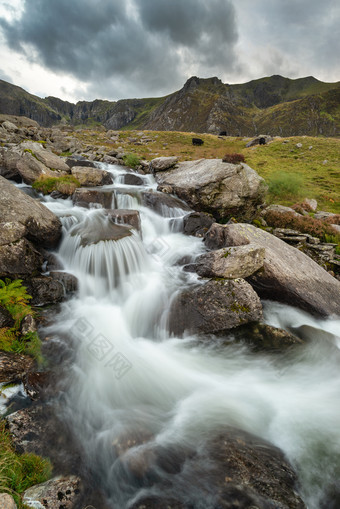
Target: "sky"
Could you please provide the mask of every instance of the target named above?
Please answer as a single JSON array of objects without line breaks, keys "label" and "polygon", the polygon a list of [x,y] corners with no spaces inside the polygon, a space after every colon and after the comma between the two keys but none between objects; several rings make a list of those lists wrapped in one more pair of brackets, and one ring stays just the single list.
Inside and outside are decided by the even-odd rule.
[{"label": "sky", "polygon": [[0,78],[19,86],[40,97],[53,96],[70,101],[101,99],[114,100],[139,97],[160,97],[180,89],[190,76],[204,78],[217,76],[225,83],[242,83],[265,76],[276,74],[291,78],[310,76],[329,82],[340,81],[340,0],[20,0],[0,0]]}]

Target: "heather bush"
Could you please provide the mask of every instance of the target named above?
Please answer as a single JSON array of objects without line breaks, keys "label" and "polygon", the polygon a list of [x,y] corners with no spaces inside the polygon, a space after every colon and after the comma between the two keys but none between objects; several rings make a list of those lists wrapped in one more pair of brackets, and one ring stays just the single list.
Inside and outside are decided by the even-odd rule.
[{"label": "heather bush", "polygon": [[245,158],[243,154],[239,153],[226,153],[222,160],[223,162],[235,164],[242,162],[245,162]]}]

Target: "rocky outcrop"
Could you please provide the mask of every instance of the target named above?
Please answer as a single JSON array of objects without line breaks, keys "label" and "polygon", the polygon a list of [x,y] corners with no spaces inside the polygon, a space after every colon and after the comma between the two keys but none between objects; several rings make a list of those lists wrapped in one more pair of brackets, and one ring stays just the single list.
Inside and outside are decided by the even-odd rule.
[{"label": "rocky outcrop", "polygon": [[72,175],[79,181],[80,185],[85,187],[100,186],[112,184],[113,180],[112,176],[109,172],[95,168],[92,168],[80,166],[76,166],[71,169]]},{"label": "rocky outcrop", "polygon": [[255,244],[249,244],[245,246],[224,248],[207,253],[200,256],[196,259],[195,267],[198,274],[203,277],[214,278],[224,278],[228,279],[245,278],[251,275],[262,267],[264,262],[265,249]]},{"label": "rocky outcrop", "polygon": [[254,243],[261,247],[265,248],[265,255],[263,269],[247,279],[256,290],[260,296],[299,307],[309,312],[325,316],[334,315],[340,315],[340,283],[310,258],[300,251],[267,232],[248,224],[236,224],[222,225],[215,223],[206,234],[205,243],[211,249],[217,249],[228,246],[239,246]]},{"label": "rocky outcrop", "polygon": [[0,351],[0,383],[4,382],[9,383],[15,382],[23,380],[27,373],[33,369],[35,364],[34,360],[28,356],[15,353]]},{"label": "rocky outcrop", "polygon": [[193,209],[213,214],[218,219],[234,216],[238,218],[250,219],[255,215],[258,206],[262,204],[267,187],[264,181],[255,171],[245,164],[233,164],[225,163],[218,159],[203,159],[195,161],[180,162],[175,169],[161,172],[155,175],[161,191],[165,186],[168,192],[172,192],[187,203]]},{"label": "rocky outcrop", "polygon": [[207,232],[210,227],[216,220],[209,214],[201,212],[193,212],[185,216],[183,223],[183,233],[187,235],[193,235],[198,237],[202,237]]},{"label": "rocky outcrop", "polygon": [[62,301],[65,295],[64,287],[62,283],[58,280],[54,278],[46,276],[38,276],[36,277],[32,277],[24,282],[27,289],[28,294],[32,296],[31,304],[35,306],[43,306],[56,303]]},{"label": "rocky outcrop", "polygon": [[21,239],[14,242],[3,245],[0,245],[0,278],[4,278],[9,277],[9,278],[24,277],[41,270],[43,259],[40,253],[36,249],[31,242],[24,238]]},{"label": "rocky outcrop", "polygon": [[19,159],[17,163],[17,169],[20,176],[24,182],[31,185],[38,179],[42,177],[57,177],[59,173],[53,172],[55,171],[49,169],[29,152],[25,152]]},{"label": "rocky outcrop", "polygon": [[33,199],[2,177],[0,177],[0,215],[3,225],[7,225],[2,230],[2,235],[5,230],[6,232],[5,242],[2,237],[2,244],[13,242],[13,234],[16,242],[24,237],[29,240],[39,245],[50,247],[55,246],[59,241],[61,234],[61,224],[58,218],[41,203]]},{"label": "rocky outcrop", "polygon": [[230,280],[211,280],[204,284],[183,291],[174,301],[171,306],[169,318],[169,328],[172,334],[181,336],[185,331],[189,333],[215,333],[225,331],[249,322],[259,321],[262,316],[262,306],[259,298],[250,285],[242,279]]}]

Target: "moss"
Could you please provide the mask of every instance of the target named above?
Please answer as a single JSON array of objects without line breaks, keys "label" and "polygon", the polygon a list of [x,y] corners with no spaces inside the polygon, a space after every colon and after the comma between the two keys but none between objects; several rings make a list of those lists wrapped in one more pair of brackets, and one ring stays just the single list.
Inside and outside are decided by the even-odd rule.
[{"label": "moss", "polygon": [[238,314],[242,312],[243,313],[249,313],[250,311],[250,307],[241,305],[236,301],[231,304],[230,309],[231,311],[236,313]]},{"label": "moss", "polygon": [[68,195],[72,195],[77,188],[81,186],[79,181],[75,177],[71,175],[65,175],[67,176],[55,177],[45,177],[43,176],[36,180],[32,185],[33,188],[45,194],[49,194],[54,191],[58,191],[64,194]]},{"label": "moss", "polygon": [[24,149],[24,152],[29,153],[36,159],[38,160],[38,159],[37,157],[31,149]]}]

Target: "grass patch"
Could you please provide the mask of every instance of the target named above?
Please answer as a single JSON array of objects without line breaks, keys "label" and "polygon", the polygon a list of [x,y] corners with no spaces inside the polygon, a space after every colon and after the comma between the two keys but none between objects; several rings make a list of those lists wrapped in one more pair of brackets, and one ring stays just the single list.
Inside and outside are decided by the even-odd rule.
[{"label": "grass patch", "polygon": [[25,508],[22,502],[21,494],[30,487],[48,480],[51,476],[52,469],[50,461],[31,453],[27,453],[20,455],[16,453],[12,445],[9,433],[6,429],[5,421],[1,418],[0,423],[0,491],[9,493],[13,496],[19,509]]},{"label": "grass patch", "polygon": [[300,174],[279,172],[274,174],[269,178],[267,179],[268,187],[268,193],[270,201],[278,203],[276,202],[291,200],[295,201],[302,197],[304,193],[303,184],[303,178]]},{"label": "grass patch", "polygon": [[70,175],[58,177],[45,177],[43,176],[36,180],[32,185],[33,188],[44,194],[49,194],[54,191],[58,191],[61,193],[69,196],[73,194],[77,188],[81,186],[78,180],[74,176]]},{"label": "grass patch", "polygon": [[127,166],[133,169],[135,169],[140,163],[140,158],[135,154],[130,153],[125,155],[124,156],[123,158],[125,166]]},{"label": "grass patch", "polygon": [[0,279],[0,306],[8,311],[12,317],[14,321],[13,327],[8,327],[0,328],[0,350],[29,355],[36,359],[38,363],[42,363],[41,343],[37,333],[32,331],[22,336],[20,330],[21,322],[25,316],[30,315],[34,316],[35,312],[29,304],[29,301],[32,297],[26,292],[26,287],[22,286],[22,280],[16,280],[12,281],[7,279],[4,281]]}]

